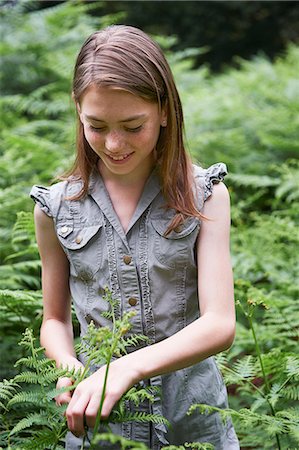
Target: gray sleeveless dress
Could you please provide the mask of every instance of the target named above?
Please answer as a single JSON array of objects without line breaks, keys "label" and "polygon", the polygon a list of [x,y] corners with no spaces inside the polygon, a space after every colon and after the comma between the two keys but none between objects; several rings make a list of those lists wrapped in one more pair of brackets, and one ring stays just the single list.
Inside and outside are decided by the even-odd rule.
[{"label": "gray sleeveless dress", "polygon": [[[85,334],[88,325],[92,319],[99,326],[107,325],[107,320],[100,314],[108,308],[103,298],[104,287],[108,285],[114,297],[120,300],[119,315],[133,308],[137,312],[133,319],[132,332],[148,335],[149,343],[159,342],[177,332],[199,317],[197,282],[196,243],[200,227],[200,220],[190,217],[178,231],[163,236],[175,211],[162,208],[164,201],[156,171],[153,171],[147,182],[128,229],[125,233],[114,210],[103,181],[98,173],[92,173],[88,194],[83,200],[77,201],[64,200],[79,191],[81,187],[80,181],[63,181],[50,187],[34,186],[30,195],[46,214],[53,218],[58,238],[70,262],[70,286],[73,304],[81,327],[81,335]],[[154,377],[146,382],[161,388],[161,396],[157,396],[153,404],[144,406],[149,412],[160,413],[171,422],[169,430],[163,425],[131,422],[113,425],[113,431],[129,439],[144,443],[152,450],[159,450],[166,444],[183,444],[187,442],[210,442],[218,450],[236,450],[240,448],[231,421],[223,423],[218,413],[208,415],[195,413],[190,416],[185,415],[192,403],[205,403],[222,408],[227,407],[227,393],[220,373],[213,358],[211,357],[195,365],[166,375]],[[213,184],[223,180],[226,173],[226,166],[219,162],[206,170],[194,165],[194,174],[198,191],[198,201],[201,208],[212,192]],[[68,432],[66,448],[70,450],[79,450],[82,441]],[[105,450],[115,448],[106,444]]]}]

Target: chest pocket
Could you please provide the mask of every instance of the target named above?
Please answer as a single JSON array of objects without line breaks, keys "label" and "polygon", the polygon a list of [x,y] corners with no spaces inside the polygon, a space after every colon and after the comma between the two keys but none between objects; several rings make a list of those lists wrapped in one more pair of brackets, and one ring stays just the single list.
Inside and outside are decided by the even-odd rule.
[{"label": "chest pocket", "polygon": [[105,240],[103,236],[103,222],[101,219],[97,224],[93,225],[81,224],[83,225],[74,227],[73,223],[64,222],[59,224],[57,227],[57,236],[70,262],[70,268],[71,274],[80,277],[85,282],[92,280],[95,274],[101,267],[103,260],[103,248]]},{"label": "chest pocket", "polygon": [[195,264],[195,255],[194,251],[199,229],[199,221],[194,218],[188,218],[177,232],[173,231],[166,236],[164,236],[170,222],[169,219],[152,219],[151,223],[155,232],[154,235],[154,253],[157,260],[165,266],[172,268],[180,267]]}]

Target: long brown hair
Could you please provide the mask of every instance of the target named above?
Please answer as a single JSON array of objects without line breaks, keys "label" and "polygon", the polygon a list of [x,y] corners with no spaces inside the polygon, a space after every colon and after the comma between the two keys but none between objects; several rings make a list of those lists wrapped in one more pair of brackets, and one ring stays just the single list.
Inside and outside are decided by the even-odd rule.
[{"label": "long brown hair", "polygon": [[[161,128],[156,148],[157,162],[163,194],[166,200],[167,207],[175,209],[176,214],[168,230],[176,229],[186,217],[191,216],[202,217],[197,208],[194,193],[193,178],[192,174],[193,170],[191,160],[185,149],[183,139],[184,128],[182,107],[171,70],[161,49],[149,36],[142,31],[134,27],[122,25],[113,25],[92,34],[84,43],[78,55],[74,70],[73,87],[73,99],[80,104],[80,100],[89,86],[94,85],[121,88],[150,102],[157,103],[160,109],[165,108],[167,115],[167,126]],[[77,133],[77,153],[74,165],[67,175],[79,176],[83,183],[82,189],[76,198],[82,198],[87,193],[90,174],[97,163],[98,157],[89,145],[85,138],[82,124],[78,116]]]}]

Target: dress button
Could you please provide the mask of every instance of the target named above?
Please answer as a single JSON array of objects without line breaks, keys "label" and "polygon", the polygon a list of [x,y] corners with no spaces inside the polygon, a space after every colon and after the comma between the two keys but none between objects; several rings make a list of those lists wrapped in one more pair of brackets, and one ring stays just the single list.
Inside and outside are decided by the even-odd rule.
[{"label": "dress button", "polygon": [[68,231],[71,229],[67,226],[64,226],[59,229],[59,230],[61,234],[65,234],[69,232]]},{"label": "dress button", "polygon": [[128,302],[130,305],[131,306],[135,306],[137,303],[137,299],[133,297],[130,297],[128,301]]},{"label": "dress button", "polygon": [[81,237],[83,236],[78,235],[75,240],[76,243],[79,244],[81,243],[83,238]]},{"label": "dress button", "polygon": [[132,257],[128,255],[125,255],[123,258],[124,263],[127,265],[131,263],[132,259]]}]

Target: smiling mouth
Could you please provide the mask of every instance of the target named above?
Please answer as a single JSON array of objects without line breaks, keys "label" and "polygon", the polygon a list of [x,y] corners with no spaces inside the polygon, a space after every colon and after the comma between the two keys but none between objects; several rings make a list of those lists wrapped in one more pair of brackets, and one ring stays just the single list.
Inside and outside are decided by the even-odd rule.
[{"label": "smiling mouth", "polygon": [[128,153],[128,154],[119,155],[117,156],[107,155],[109,159],[111,159],[113,161],[121,161],[126,160],[130,155],[131,157],[132,153]]}]

